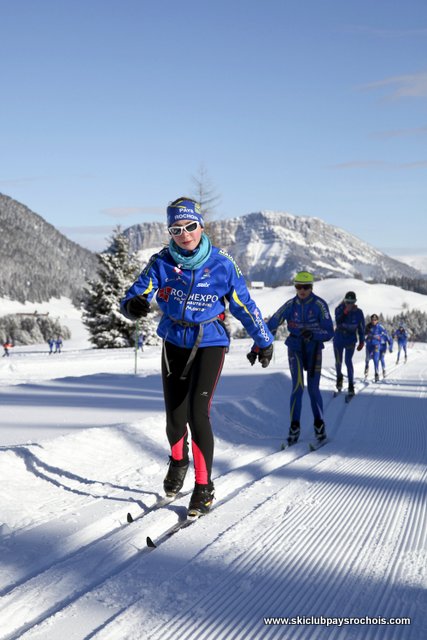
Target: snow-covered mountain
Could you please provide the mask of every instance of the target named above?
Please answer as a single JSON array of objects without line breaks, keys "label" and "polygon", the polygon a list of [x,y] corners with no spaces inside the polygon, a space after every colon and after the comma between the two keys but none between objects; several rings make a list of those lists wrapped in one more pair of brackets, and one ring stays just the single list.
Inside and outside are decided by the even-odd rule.
[{"label": "snow-covered mountain", "polygon": [[425,277],[427,277],[427,255],[395,255],[394,258],[399,261],[409,265],[420,272]]},{"label": "snow-covered mountain", "polygon": [[[230,219],[210,222],[210,232],[215,239],[215,243],[230,252],[239,264],[248,280],[262,280],[269,286],[277,286],[288,282],[298,270],[308,270],[314,272],[318,278],[337,277],[360,277],[367,279],[383,280],[387,277],[399,277],[420,278],[420,272],[410,266],[390,257],[353,235],[340,228],[326,223],[318,218],[297,216],[284,212],[264,211]],[[166,225],[158,222],[131,226],[124,233],[129,237],[132,250],[141,251],[141,259],[146,259],[148,255],[157,251],[168,239]]]},{"label": "snow-covered mountain", "polygon": [[96,272],[98,263],[96,255],[68,239],[54,227],[24,205],[7,196],[0,194],[0,297],[7,297],[14,300],[34,302],[46,301],[53,297],[67,296],[76,300],[80,297],[86,276],[92,277]]},{"label": "snow-covered mountain", "polygon": [[[297,270],[306,269],[314,272],[318,279],[333,277],[356,277],[381,281],[388,277],[421,278],[421,273],[411,266],[390,257],[350,234],[317,218],[296,216],[281,212],[265,211],[225,220],[211,221],[209,231],[215,242],[234,256],[248,280],[263,280],[268,287],[288,283]],[[96,255],[68,239],[54,227],[24,205],[0,193],[0,297],[21,301],[40,302],[64,296],[79,300],[87,276],[94,277],[98,264]],[[138,250],[142,264],[169,241],[166,225],[158,221],[130,227],[123,233],[129,237],[131,250]]]}]

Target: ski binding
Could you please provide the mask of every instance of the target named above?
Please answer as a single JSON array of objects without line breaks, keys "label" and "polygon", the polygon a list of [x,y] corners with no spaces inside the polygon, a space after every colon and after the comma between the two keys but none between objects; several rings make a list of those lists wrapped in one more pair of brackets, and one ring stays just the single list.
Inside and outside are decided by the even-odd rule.
[{"label": "ski binding", "polygon": [[309,451],[312,452],[316,451],[317,450],[329,442],[327,438],[322,439],[324,440],[318,440],[314,442],[310,442],[309,445]]}]

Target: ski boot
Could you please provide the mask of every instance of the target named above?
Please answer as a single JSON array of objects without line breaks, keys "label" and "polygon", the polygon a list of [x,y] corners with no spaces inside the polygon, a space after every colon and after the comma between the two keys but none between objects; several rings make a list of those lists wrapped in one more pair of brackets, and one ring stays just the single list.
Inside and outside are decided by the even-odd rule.
[{"label": "ski boot", "polygon": [[188,517],[196,518],[208,513],[214,499],[214,486],[212,482],[205,485],[196,483],[191,497],[188,512]]},{"label": "ski boot", "polygon": [[337,375],[336,386],[338,392],[341,392],[343,387],[343,375],[341,374],[339,375]]},{"label": "ski boot", "polygon": [[317,418],[314,422],[314,429],[316,438],[318,442],[320,442],[324,441],[327,437],[326,433],[325,424],[323,420],[319,418]]},{"label": "ski boot", "polygon": [[369,367],[367,366],[365,366],[364,375],[365,379],[366,379],[369,373]]},{"label": "ski boot", "polygon": [[176,461],[170,456],[169,468],[163,482],[164,490],[167,497],[174,497],[182,488],[189,464],[189,461]]},{"label": "ski boot", "polygon": [[379,382],[379,376],[378,372],[375,372],[375,382]]},{"label": "ski boot", "polygon": [[355,395],[354,383],[349,383],[348,388],[348,393],[347,395],[351,397]]},{"label": "ski boot", "polygon": [[404,359],[404,363],[408,362],[407,361],[407,356],[405,355]]},{"label": "ski boot", "polygon": [[289,433],[287,440],[288,445],[290,446],[296,444],[298,440],[300,433],[300,425],[299,421],[292,421],[290,426]]},{"label": "ski boot", "polygon": [[386,377],[386,370],[384,369],[382,373],[383,379]]}]

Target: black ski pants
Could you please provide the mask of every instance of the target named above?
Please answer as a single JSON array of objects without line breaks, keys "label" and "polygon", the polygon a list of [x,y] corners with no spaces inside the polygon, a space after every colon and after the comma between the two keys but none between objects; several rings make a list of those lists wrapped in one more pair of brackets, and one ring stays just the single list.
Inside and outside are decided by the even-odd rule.
[{"label": "black ski pants", "polygon": [[[191,433],[192,449],[195,471],[195,481],[199,484],[208,484],[211,480],[211,476],[214,447],[214,442],[210,419],[210,408],[216,386],[222,370],[226,348],[221,346],[205,347],[199,348],[185,381],[180,379],[190,354],[191,350],[175,346],[171,343],[165,342],[163,347],[162,362],[162,376],[167,422],[166,431],[171,450],[171,455],[174,460],[185,462],[188,458],[188,425]],[[165,354],[167,357],[168,367],[166,363]]]}]

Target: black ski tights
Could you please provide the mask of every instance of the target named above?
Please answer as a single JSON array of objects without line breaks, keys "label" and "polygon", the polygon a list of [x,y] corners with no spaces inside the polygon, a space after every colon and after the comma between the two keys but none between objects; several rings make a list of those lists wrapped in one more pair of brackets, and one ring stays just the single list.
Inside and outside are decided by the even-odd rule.
[{"label": "black ski tights", "polygon": [[165,353],[162,354],[162,377],[167,420],[166,432],[171,449],[172,458],[177,461],[186,461],[188,457],[187,423],[191,431],[193,459],[194,461],[196,484],[206,484],[210,482],[211,478],[214,444],[213,435],[210,420],[210,408],[214,392],[221,373],[225,354],[225,347],[220,346],[206,347],[199,348],[186,379],[180,380],[191,350],[178,347],[169,342],[165,342],[163,348],[166,352],[170,373],[165,361]]}]

